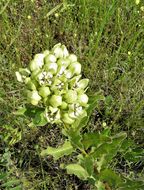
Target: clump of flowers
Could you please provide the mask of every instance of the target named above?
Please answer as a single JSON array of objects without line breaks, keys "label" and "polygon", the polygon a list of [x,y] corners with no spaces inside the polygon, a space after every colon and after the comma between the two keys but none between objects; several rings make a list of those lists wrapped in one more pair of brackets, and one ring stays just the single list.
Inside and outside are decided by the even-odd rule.
[{"label": "clump of flowers", "polygon": [[41,53],[35,55],[33,60],[29,64],[28,68],[20,68],[18,72],[16,72],[17,81],[25,83],[26,87],[26,96],[28,102],[35,106],[43,106],[45,109],[45,116],[48,122],[53,123],[60,123],[71,124],[79,117],[85,113],[85,109],[88,104],[88,97],[86,94],[87,87],[89,80],[87,79],[81,79],[81,64],[77,61],[77,56],[73,54],[69,54],[67,48],[59,43],[54,46],[51,51],[47,50]]}]

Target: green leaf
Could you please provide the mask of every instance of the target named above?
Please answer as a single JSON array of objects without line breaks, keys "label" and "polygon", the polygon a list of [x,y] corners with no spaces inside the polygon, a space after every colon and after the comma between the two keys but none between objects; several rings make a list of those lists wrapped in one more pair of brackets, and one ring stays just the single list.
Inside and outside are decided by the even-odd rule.
[{"label": "green leaf", "polygon": [[113,142],[116,143],[120,143],[120,147],[123,141],[127,136],[128,135],[124,132],[120,132],[122,133],[119,133],[112,137]]},{"label": "green leaf", "polygon": [[42,112],[46,109],[39,107],[38,107],[31,105],[27,104],[25,105],[26,111],[24,113],[25,116],[32,118],[34,118],[37,112]]},{"label": "green leaf", "polygon": [[42,156],[52,155],[54,158],[56,160],[64,156],[64,155],[68,155],[72,153],[74,150],[70,142],[68,141],[66,141],[62,146],[57,148],[49,147],[45,150],[44,149],[41,153],[41,157]]},{"label": "green leaf", "polygon": [[113,187],[118,187],[119,185],[119,183],[120,185],[122,181],[121,177],[114,172],[110,169],[106,169],[102,171],[101,171],[99,175],[99,179],[102,181],[106,182]]},{"label": "green leaf", "polygon": [[107,163],[111,161],[112,159],[117,153],[120,149],[122,142],[126,137],[126,133],[122,132],[116,135],[111,138],[111,142],[109,142],[109,141],[102,144],[96,148],[95,149],[91,154],[92,155],[94,159],[101,158],[103,154],[105,157],[105,163]]},{"label": "green leaf", "polygon": [[139,160],[143,160],[144,154],[144,149],[140,148],[142,147],[138,147],[133,149],[131,148],[130,147],[124,155],[124,158],[129,161],[135,163],[141,161]]},{"label": "green leaf", "polygon": [[81,132],[77,130],[77,131],[71,128],[71,130],[70,128],[67,132],[67,134],[71,142],[74,147],[83,148],[83,144],[81,142],[82,137],[80,133]]},{"label": "green leaf", "polygon": [[111,138],[105,135],[97,133],[85,133],[83,137],[83,138],[82,142],[85,148],[86,149],[87,149],[91,146],[95,146],[96,147],[100,145],[105,142],[111,142]]},{"label": "green leaf", "polygon": [[44,112],[42,111],[38,111],[35,115],[34,119],[33,120],[33,124],[36,126],[44,126],[48,123],[44,115]]},{"label": "green leaf", "polygon": [[81,165],[77,164],[70,164],[66,166],[67,172],[69,174],[73,174],[77,176],[79,178],[83,180],[86,180],[89,176],[89,174],[87,172]]},{"label": "green leaf", "polygon": [[79,161],[79,164],[84,168],[86,168],[84,169],[88,172],[89,176],[92,176],[94,171],[94,169],[93,164],[94,166],[93,158],[88,155],[84,157],[81,153],[80,155],[77,156]]},{"label": "green leaf", "polygon": [[135,144],[133,140],[131,139],[125,139],[122,143],[121,148],[121,152],[123,151],[126,152],[124,151],[128,152],[127,151],[130,147],[135,148],[136,145]]}]

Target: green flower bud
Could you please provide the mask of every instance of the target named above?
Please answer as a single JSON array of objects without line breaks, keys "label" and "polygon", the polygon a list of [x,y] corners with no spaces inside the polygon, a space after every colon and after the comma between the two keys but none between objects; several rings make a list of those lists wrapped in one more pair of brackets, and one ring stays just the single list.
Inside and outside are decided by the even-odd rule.
[{"label": "green flower bud", "polygon": [[77,62],[77,56],[73,54],[70,54],[68,58],[71,62]]},{"label": "green flower bud", "polygon": [[81,72],[81,64],[77,62],[72,62],[74,63],[70,64],[69,68],[73,74],[79,75]]},{"label": "green flower bud", "polygon": [[50,103],[53,107],[57,107],[61,105],[62,103],[62,97],[57,95],[52,95],[52,98],[51,96],[49,103],[50,101]]},{"label": "green flower bud", "polygon": [[31,71],[38,70],[36,69],[42,68],[42,67],[44,64],[44,54],[36,54],[33,60],[31,61],[29,66]]},{"label": "green flower bud", "polygon": [[38,105],[38,102],[40,101],[34,100],[33,99],[29,102],[33,105]]},{"label": "green flower bud", "polygon": [[43,98],[43,102],[45,105],[49,105],[49,101],[48,103],[49,98],[48,97],[44,97],[46,98]]},{"label": "green flower bud", "polygon": [[67,103],[63,101],[61,105],[61,109],[67,109],[68,105]]},{"label": "green flower bud", "polygon": [[50,62],[51,62],[55,63],[56,61],[56,57],[52,54],[50,54],[46,56],[45,59],[44,59],[46,64]]},{"label": "green flower bud", "polygon": [[53,48],[52,51],[56,58],[62,58],[63,56],[63,51],[61,47],[61,43],[56,44]]},{"label": "green flower bud", "polygon": [[41,99],[41,98],[36,90],[32,91],[28,91],[27,96],[29,102],[30,100],[31,104],[35,105],[39,104],[38,103]]},{"label": "green flower bud", "polygon": [[72,71],[70,70],[65,70],[64,73],[65,73],[65,77],[68,79],[72,78],[73,74],[74,75]]},{"label": "green flower bud", "polygon": [[23,79],[21,74],[19,73],[21,72],[16,71],[18,72],[15,72],[16,77],[19,82],[23,82]]},{"label": "green flower bud", "polygon": [[68,113],[64,113],[62,117],[62,121],[66,124],[70,124],[69,125],[73,123],[74,123],[75,120],[69,117]]},{"label": "green flower bud", "polygon": [[61,47],[63,51],[63,57],[67,57],[69,54],[69,53],[65,45],[62,45]]},{"label": "green flower bud", "polygon": [[74,103],[77,99],[77,92],[72,90],[68,90],[65,95],[64,97],[67,103]]},{"label": "green flower bud", "polygon": [[89,79],[84,79],[80,80],[77,84],[77,87],[80,88],[85,89],[87,86],[89,82]]},{"label": "green flower bud", "polygon": [[88,96],[86,94],[82,94],[78,96],[78,101],[81,106],[86,106],[88,102]]},{"label": "green flower bud", "polygon": [[74,111],[69,111],[68,114],[69,117],[73,119],[76,119],[78,117],[76,116]]},{"label": "green flower bud", "polygon": [[45,57],[46,56],[50,54],[50,51],[49,50],[45,50],[43,53]]},{"label": "green flower bud", "polygon": [[49,87],[43,86],[39,88],[39,94],[44,98],[45,98],[49,95],[50,95],[51,92],[50,91]]},{"label": "green flower bud", "polygon": [[34,60],[31,61],[29,66],[31,71],[35,71],[35,70],[39,69],[39,67],[36,61]]},{"label": "green flower bud", "polygon": [[32,81],[30,77],[27,77],[25,80],[25,84],[26,84],[28,89],[32,90],[36,90],[36,85],[37,87],[36,81]]},{"label": "green flower bud", "polygon": [[66,70],[66,66],[65,65],[61,65],[60,67],[59,65],[58,72],[58,76],[61,76]]},{"label": "green flower bud", "polygon": [[76,104],[71,104],[67,107],[69,107],[68,113],[69,117],[73,119],[77,118],[76,111]]},{"label": "green flower bud", "polygon": [[79,94],[84,94],[85,92],[85,90],[81,88],[77,88],[75,89],[78,94],[81,95]]},{"label": "green flower bud", "polygon": [[70,60],[66,58],[60,58],[57,62],[58,65],[61,66],[63,65],[67,67],[70,63]]},{"label": "green flower bud", "polygon": [[57,63],[51,62],[47,63],[49,62],[47,62],[44,67],[45,70],[51,72],[53,74],[55,74],[57,71],[58,67]]}]

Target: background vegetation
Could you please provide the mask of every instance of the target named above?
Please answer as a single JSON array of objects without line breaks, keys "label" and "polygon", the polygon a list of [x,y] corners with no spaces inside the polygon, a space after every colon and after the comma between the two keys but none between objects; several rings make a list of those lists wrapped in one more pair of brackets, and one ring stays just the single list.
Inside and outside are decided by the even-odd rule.
[{"label": "background vegetation", "polygon": [[[74,176],[68,176],[64,170],[59,169],[59,162],[54,162],[51,157],[43,159],[39,156],[41,147],[42,149],[49,145],[54,146],[62,143],[60,132],[56,126],[34,127],[30,126],[27,118],[19,117],[14,114],[18,107],[23,105],[25,101],[23,98],[23,86],[18,84],[15,77],[15,72],[18,68],[27,66],[34,54],[41,52],[46,49],[49,49],[59,42],[65,44],[69,51],[76,54],[82,66],[83,72],[83,76],[90,79],[89,94],[102,91],[106,97],[105,101],[101,102],[93,114],[88,129],[91,131],[99,131],[105,128],[110,128],[112,133],[115,134],[120,131],[126,131],[128,135],[128,140],[126,145],[127,150],[124,155],[117,156],[112,164],[113,168],[131,179],[139,180],[144,178],[143,167],[144,163],[143,140],[144,132],[144,101],[143,97],[144,91],[144,40],[143,36],[144,32],[144,2],[142,1],[137,5],[134,0],[120,1],[110,0],[27,0],[0,0],[0,32],[1,38],[0,53],[0,169],[1,173],[0,178],[0,189],[15,189],[33,190],[48,189],[53,190],[58,189],[62,190],[93,189],[87,183],[79,180]],[[64,157],[64,161],[68,160]],[[74,159],[73,157],[68,159]]]}]

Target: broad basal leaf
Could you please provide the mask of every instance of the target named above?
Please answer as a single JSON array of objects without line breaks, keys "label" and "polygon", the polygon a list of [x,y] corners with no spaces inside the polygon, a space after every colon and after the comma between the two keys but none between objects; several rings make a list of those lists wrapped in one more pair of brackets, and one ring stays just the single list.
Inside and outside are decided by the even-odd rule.
[{"label": "broad basal leaf", "polygon": [[72,153],[74,150],[70,142],[66,141],[62,146],[57,148],[49,147],[45,150],[44,149],[41,153],[41,157],[42,156],[52,155],[54,158],[56,160],[64,156],[64,155],[68,155]]},{"label": "broad basal leaf", "polygon": [[70,164],[66,166],[67,172],[69,174],[73,174],[77,176],[79,178],[83,180],[86,180],[89,176],[89,174],[87,172],[81,165],[77,164]]}]

